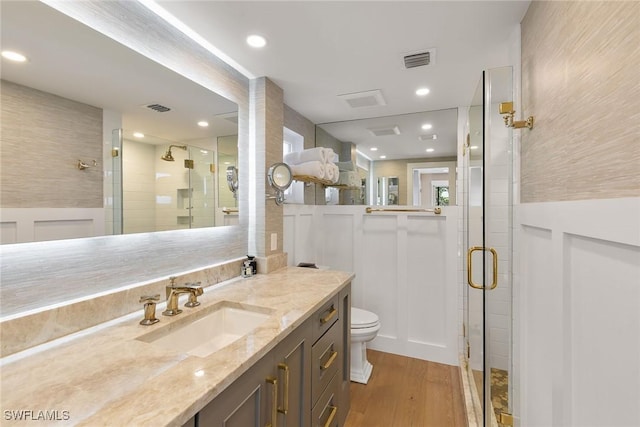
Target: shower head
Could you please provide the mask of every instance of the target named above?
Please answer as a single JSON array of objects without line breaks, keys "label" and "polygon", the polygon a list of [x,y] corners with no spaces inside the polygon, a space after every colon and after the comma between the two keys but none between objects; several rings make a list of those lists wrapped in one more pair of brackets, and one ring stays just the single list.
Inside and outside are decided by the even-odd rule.
[{"label": "shower head", "polygon": [[172,156],[171,149],[173,147],[179,148],[183,150],[187,150],[187,146],[185,145],[170,145],[167,151],[164,155],[161,156],[161,159],[167,161],[175,161],[174,157]]}]

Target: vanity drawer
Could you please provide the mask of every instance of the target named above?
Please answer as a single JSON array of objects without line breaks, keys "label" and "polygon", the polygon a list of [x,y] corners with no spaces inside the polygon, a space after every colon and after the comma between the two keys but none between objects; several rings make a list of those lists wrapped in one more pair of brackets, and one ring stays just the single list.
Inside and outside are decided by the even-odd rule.
[{"label": "vanity drawer", "polygon": [[341,330],[337,325],[329,329],[325,335],[313,345],[311,356],[312,360],[311,364],[312,406],[326,388],[339,369],[341,365],[343,354],[341,354]]},{"label": "vanity drawer", "polygon": [[313,342],[319,339],[338,319],[339,315],[338,311],[339,307],[339,295],[336,295],[322,306],[314,315],[313,326]]},{"label": "vanity drawer", "polygon": [[339,379],[336,375],[322,395],[321,395],[312,411],[312,418],[311,427],[338,427],[340,417],[338,412],[339,410],[339,399],[338,395],[339,385]]}]

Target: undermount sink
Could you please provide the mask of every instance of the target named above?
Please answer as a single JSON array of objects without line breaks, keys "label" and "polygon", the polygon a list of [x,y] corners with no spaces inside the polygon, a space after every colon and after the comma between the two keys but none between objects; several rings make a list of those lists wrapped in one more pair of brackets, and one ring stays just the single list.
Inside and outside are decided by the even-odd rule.
[{"label": "undermount sink", "polygon": [[213,305],[191,315],[184,313],[178,316],[186,316],[171,324],[137,338],[139,340],[168,349],[181,352],[200,357],[205,357],[225,347],[244,336],[262,324],[271,316],[272,310],[264,307],[242,305],[229,301],[224,301]]}]

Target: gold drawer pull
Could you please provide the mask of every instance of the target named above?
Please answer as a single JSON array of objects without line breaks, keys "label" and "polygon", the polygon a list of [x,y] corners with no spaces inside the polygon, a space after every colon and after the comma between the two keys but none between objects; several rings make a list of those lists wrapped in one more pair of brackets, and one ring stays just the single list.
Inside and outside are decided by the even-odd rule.
[{"label": "gold drawer pull", "polygon": [[324,427],[330,427],[331,424],[337,412],[338,408],[337,406],[328,406],[328,408],[331,408],[331,412],[325,424],[324,423]]},{"label": "gold drawer pull", "polygon": [[327,311],[329,311],[328,314],[320,319],[320,323],[323,324],[327,323],[333,316],[337,314],[337,309],[332,305],[330,309]]},{"label": "gold drawer pull", "polygon": [[325,364],[321,365],[320,368],[321,370],[325,370],[329,368],[334,362],[336,359],[338,355],[338,352],[336,351],[332,351],[331,355]]},{"label": "gold drawer pull", "polygon": [[276,427],[277,419],[277,402],[278,392],[277,379],[273,377],[267,377],[266,380],[267,383],[272,384],[272,398],[271,419],[271,423],[266,424],[266,427]]},{"label": "gold drawer pull", "polygon": [[284,379],[283,400],[283,404],[282,408],[277,408],[278,412],[286,415],[288,412],[289,390],[289,370],[288,366],[284,363],[279,363],[277,368],[284,371]]}]

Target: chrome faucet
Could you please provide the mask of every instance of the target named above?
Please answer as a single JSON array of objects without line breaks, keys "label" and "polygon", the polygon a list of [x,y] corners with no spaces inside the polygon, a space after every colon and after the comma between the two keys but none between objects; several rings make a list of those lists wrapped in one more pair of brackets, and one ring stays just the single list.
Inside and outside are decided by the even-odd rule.
[{"label": "chrome faucet", "polygon": [[189,293],[189,302],[185,304],[188,307],[194,307],[200,304],[197,300],[197,296],[203,295],[203,289],[199,282],[197,283],[188,283],[182,286],[175,285],[175,277],[170,277],[170,283],[166,288],[167,304],[166,309],[162,314],[166,316],[173,316],[181,313],[183,311],[178,308],[178,298],[180,294]]}]

